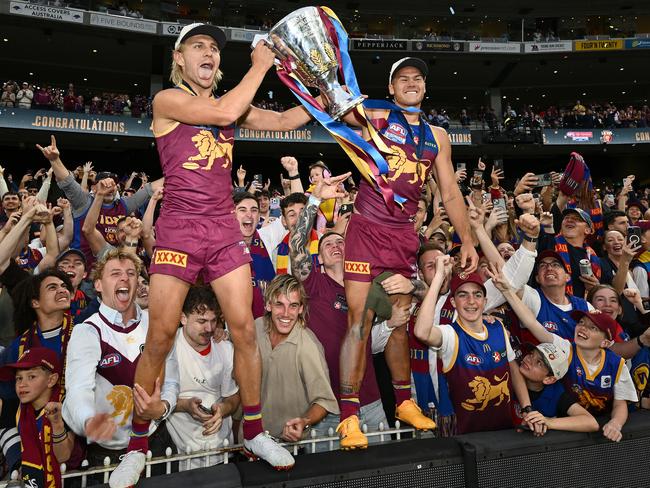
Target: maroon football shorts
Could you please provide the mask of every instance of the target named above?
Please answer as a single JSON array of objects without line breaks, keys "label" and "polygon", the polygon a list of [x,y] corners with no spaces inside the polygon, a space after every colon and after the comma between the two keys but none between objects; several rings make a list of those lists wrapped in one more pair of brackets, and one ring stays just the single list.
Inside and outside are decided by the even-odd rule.
[{"label": "maroon football shorts", "polygon": [[195,284],[200,273],[205,283],[209,283],[235,269],[251,261],[249,250],[243,239],[238,222],[233,214],[227,216],[192,218],[160,217],[156,223],[156,242],[155,251],[151,261],[150,272],[173,276],[191,284]]},{"label": "maroon football shorts", "polygon": [[351,216],[347,229],[345,239],[345,268],[344,279],[354,281],[369,282],[384,271],[389,271],[411,278],[417,277],[416,261],[420,242],[412,223],[402,226],[386,226],[370,220],[361,215],[356,213]]}]

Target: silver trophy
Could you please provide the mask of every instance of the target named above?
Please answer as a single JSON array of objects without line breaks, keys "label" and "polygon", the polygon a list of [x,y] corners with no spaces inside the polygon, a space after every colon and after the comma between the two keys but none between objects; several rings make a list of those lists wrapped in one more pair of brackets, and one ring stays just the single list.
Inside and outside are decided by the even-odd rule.
[{"label": "silver trophy", "polygon": [[307,86],[318,89],[327,102],[327,111],[333,119],[338,119],[364,100],[362,96],[353,96],[342,88],[337,77],[338,64],[336,52],[316,7],[304,7],[293,12],[282,19],[270,30],[267,41],[279,60]]}]

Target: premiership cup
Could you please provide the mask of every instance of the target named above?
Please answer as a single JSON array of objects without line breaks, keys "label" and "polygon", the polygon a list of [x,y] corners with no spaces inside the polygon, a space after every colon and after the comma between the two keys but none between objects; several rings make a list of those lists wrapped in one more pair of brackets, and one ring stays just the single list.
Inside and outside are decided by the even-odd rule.
[{"label": "premiership cup", "polygon": [[338,81],[337,72],[339,65],[335,48],[331,42],[329,34],[322,21],[317,7],[304,7],[293,12],[282,19],[269,31],[268,40],[277,58],[288,71],[294,73],[301,82],[308,87],[317,88],[327,103],[327,111],[333,119],[339,119],[345,114],[363,101],[362,95],[355,97],[342,88]]}]

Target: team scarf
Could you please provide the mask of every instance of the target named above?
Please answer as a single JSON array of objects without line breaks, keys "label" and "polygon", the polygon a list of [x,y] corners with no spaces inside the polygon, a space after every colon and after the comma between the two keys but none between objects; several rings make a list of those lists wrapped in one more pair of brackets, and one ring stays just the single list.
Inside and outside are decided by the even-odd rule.
[{"label": "team scarf", "polygon": [[[42,347],[39,335],[38,326],[39,325],[35,324],[21,335],[18,348],[18,357],[21,357],[25,351],[33,347]],[[69,313],[65,313],[61,327],[60,335],[61,341],[61,349],[59,353],[61,364],[65,364],[66,353],[73,326],[73,321]],[[59,383],[62,399],[65,392],[65,370],[64,368],[59,377]]]},{"label": "team scarf", "polygon": [[71,301],[70,314],[72,317],[76,317],[80,315],[82,311],[87,307],[88,301],[87,297],[84,292],[79,289],[77,289]]},{"label": "team scarf", "polygon": [[[555,236],[555,244],[554,251],[559,254],[563,261],[566,270],[569,276],[569,280],[566,285],[566,293],[569,295],[573,295],[572,277],[572,270],[570,256],[568,250],[569,245],[565,238],[560,234]],[[590,261],[594,276],[600,280],[601,276],[601,271],[600,262],[598,257],[593,249],[585,243],[582,248],[587,252],[587,256]]]},{"label": "team scarf", "polygon": [[261,281],[269,283],[274,278],[275,272],[273,265],[267,250],[262,241],[257,230],[256,230],[252,237],[251,243],[249,246],[250,254],[253,262],[252,271],[253,279],[257,282]]},{"label": "team scarf", "polygon": [[[60,488],[62,484],[59,463],[53,451],[52,427],[43,410],[37,416],[34,408],[31,403],[22,403],[19,408],[17,422],[21,443],[21,476],[26,486],[34,488]],[[55,384],[50,398],[51,402],[63,402],[62,388]]]},{"label": "team scarf", "polygon": [[[604,234],[604,223],[602,206],[602,202],[598,199],[594,197],[591,200],[591,204],[589,209],[586,209],[590,214],[593,226],[592,225],[593,233],[590,240],[592,242],[598,238],[602,238]],[[579,186],[579,192],[583,194],[594,194],[594,189],[593,182],[589,168],[582,158],[580,156],[580,161],[583,167],[583,172],[582,181],[578,182]],[[569,201],[566,208],[575,208],[579,206],[577,198],[574,195]]]},{"label": "team scarf", "polygon": [[[288,274],[289,254],[289,243],[290,233],[287,234],[277,248],[278,250],[276,264],[276,271],[277,275]],[[312,229],[310,235],[309,252],[312,257],[313,265],[317,270],[320,265],[318,259],[318,249],[319,237],[317,232]]]},{"label": "team scarf", "polygon": [[[437,410],[438,408],[438,428],[440,437],[451,437],[457,434],[457,421],[454,409],[449,392],[449,388],[446,376],[443,372],[443,363],[439,356],[437,362],[437,369],[438,389],[437,393],[438,399]],[[441,309],[440,318],[440,324],[452,325],[453,321],[455,310],[451,303],[451,293],[449,293]]]}]

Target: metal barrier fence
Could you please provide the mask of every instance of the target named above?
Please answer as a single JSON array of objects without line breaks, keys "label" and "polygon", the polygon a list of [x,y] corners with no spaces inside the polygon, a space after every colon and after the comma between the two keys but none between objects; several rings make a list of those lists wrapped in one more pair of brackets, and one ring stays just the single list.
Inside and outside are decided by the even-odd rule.
[{"label": "metal barrier fence", "polygon": [[[191,461],[197,459],[202,459],[201,468],[216,464],[209,458],[222,457],[217,463],[229,464],[231,454],[243,451],[243,444],[237,444],[230,446],[227,438],[219,449],[205,449],[192,452],[188,449],[184,454],[174,454],[174,450],[171,446],[167,448],[164,456],[153,457],[151,451],[148,452],[145,466],[144,477],[151,478],[152,466],[164,465],[165,474],[171,474],[175,466],[177,471],[193,469]],[[65,463],[60,465],[64,487],[66,480],[81,478],[81,488],[87,488],[89,476],[103,476],[103,483],[108,483],[108,477],[117,464],[111,464],[110,458],[106,457],[102,466],[89,466],[87,459],[82,462],[81,469],[68,472]],[[304,454],[315,453],[318,446],[327,443],[327,450],[336,450],[335,443],[340,439],[331,427],[325,437],[319,437],[318,429],[313,429],[310,434],[310,438],[296,442],[280,444],[291,450],[295,457],[300,454],[300,449],[304,448]],[[377,431],[369,431],[366,424],[362,425],[362,430],[369,439],[377,438],[382,443],[393,439],[400,440],[403,434],[420,435],[411,426],[403,427],[396,420],[394,428],[386,428],[383,422],[379,424]],[[0,482],[0,488],[15,486],[11,482],[16,483],[19,477],[18,471],[13,471],[9,481]]]}]

